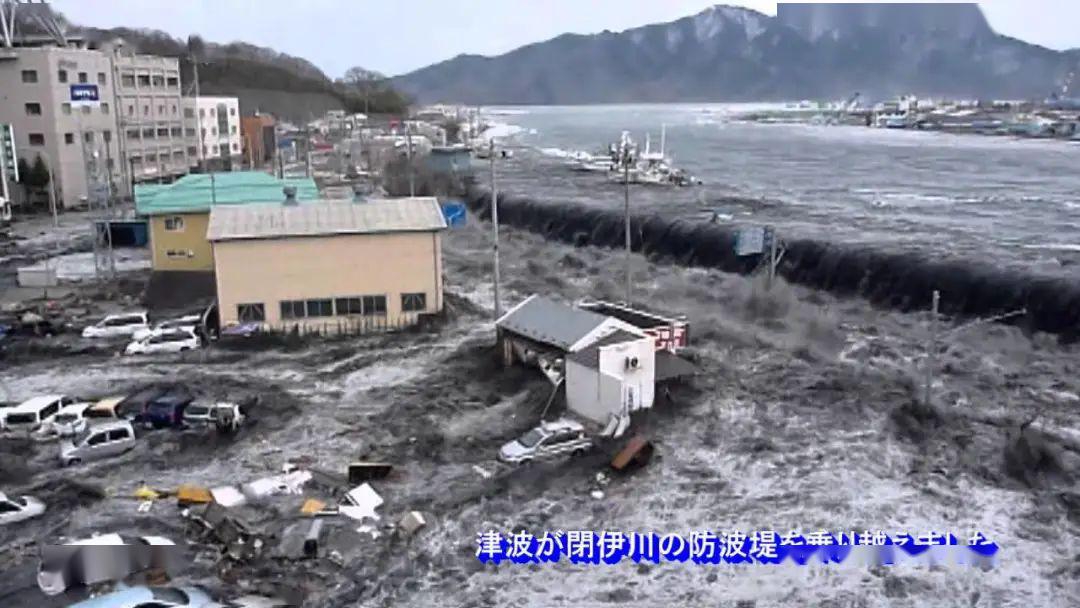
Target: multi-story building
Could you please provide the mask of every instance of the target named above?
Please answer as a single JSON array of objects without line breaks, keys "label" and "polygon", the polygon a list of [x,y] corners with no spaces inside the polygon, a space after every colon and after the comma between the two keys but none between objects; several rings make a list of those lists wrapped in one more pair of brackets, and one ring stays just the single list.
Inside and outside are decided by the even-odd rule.
[{"label": "multi-story building", "polygon": [[273,117],[265,114],[257,114],[253,116],[245,116],[241,118],[241,134],[243,138],[242,152],[247,166],[252,169],[261,168],[273,163],[277,152],[276,124]]},{"label": "multi-story building", "polygon": [[198,164],[204,171],[226,171],[241,170],[243,163],[240,127],[241,122],[238,97],[214,97],[200,96],[198,97],[185,97],[183,101],[185,110],[185,128],[194,130],[196,137],[196,156]]},{"label": "multi-story building", "polygon": [[196,131],[185,124],[178,58],[131,54],[118,50],[112,54],[115,68],[115,95],[117,100],[119,124],[122,131],[121,153],[132,182],[168,181],[187,173],[196,162]]},{"label": "multi-story building", "polygon": [[[0,48],[0,123],[9,123],[14,127],[16,155],[32,166],[39,156],[52,171],[52,186],[58,206],[69,207],[98,203],[110,195],[125,192],[115,114],[118,110],[113,91],[113,79],[110,58],[106,53],[73,46],[29,46]],[[21,188],[12,188],[13,198],[20,202]]]}]

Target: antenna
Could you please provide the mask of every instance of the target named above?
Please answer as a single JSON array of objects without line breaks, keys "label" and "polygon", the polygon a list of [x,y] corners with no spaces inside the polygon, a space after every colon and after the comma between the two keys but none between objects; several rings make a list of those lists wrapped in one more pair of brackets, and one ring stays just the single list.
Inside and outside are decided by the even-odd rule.
[{"label": "antenna", "polygon": [[666,133],[666,124],[662,123],[661,131],[660,154],[663,158],[665,153]]}]

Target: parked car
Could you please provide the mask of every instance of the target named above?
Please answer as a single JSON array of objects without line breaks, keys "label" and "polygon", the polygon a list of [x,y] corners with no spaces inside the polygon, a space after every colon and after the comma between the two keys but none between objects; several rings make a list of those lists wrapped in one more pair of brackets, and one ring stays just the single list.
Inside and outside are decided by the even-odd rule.
[{"label": "parked car", "polygon": [[75,403],[75,399],[62,395],[45,395],[32,398],[19,404],[13,408],[6,408],[3,412],[3,418],[0,425],[4,430],[13,431],[36,431],[44,424],[50,423],[52,419],[63,407]]},{"label": "parked car", "polygon": [[45,504],[30,496],[10,497],[0,492],[0,524],[8,524],[18,522],[36,517],[45,512]]},{"label": "parked car", "polygon": [[142,329],[135,331],[132,335],[133,340],[138,341],[146,338],[156,333],[161,333],[168,330],[177,329],[188,329],[193,331],[201,325],[202,319],[201,315],[187,315],[174,319],[165,320],[155,324],[153,328]]},{"label": "parked car", "polygon": [[87,402],[78,402],[62,407],[52,419],[41,427],[46,434],[67,437],[76,435],[85,429],[87,425],[86,412],[94,404]]},{"label": "parked car", "polygon": [[156,398],[149,404],[141,421],[148,427],[158,428],[180,426],[184,419],[184,413],[186,409],[193,401],[193,397],[187,390],[174,390],[166,393]]},{"label": "parked car", "polygon": [[66,441],[61,445],[59,458],[62,466],[72,466],[83,462],[105,458],[122,454],[133,448],[135,444],[135,436],[134,429],[130,422],[124,421],[116,421],[93,426],[87,428],[72,440]]},{"label": "parked car", "polygon": [[592,443],[585,433],[584,427],[578,422],[566,418],[550,422],[545,422],[529,431],[521,437],[502,446],[499,453],[499,459],[505,462],[520,464],[525,464],[537,460],[565,454],[582,454],[591,447]]},{"label": "parked car", "polygon": [[196,587],[152,587],[140,586],[131,587],[72,604],[69,608],[219,608],[223,605],[217,603],[202,590]]},{"label": "parked car", "polygon": [[114,396],[102,399],[91,405],[84,413],[84,417],[92,421],[105,420],[120,419],[119,406],[126,398],[122,396]]},{"label": "parked car", "polygon": [[[73,541],[63,544],[42,546],[37,579],[39,588],[47,595],[57,595],[73,587],[123,580],[131,574],[151,568],[169,570],[172,565],[169,552],[176,545],[170,539],[156,536],[132,537],[111,533]],[[146,608],[161,606],[148,600],[134,605]],[[108,603],[90,605],[97,606],[112,606]]]},{"label": "parked car", "polygon": [[96,324],[84,328],[82,334],[83,338],[104,338],[129,337],[137,331],[149,328],[146,311],[108,315]]},{"label": "parked car", "polygon": [[170,353],[183,352],[196,349],[201,346],[201,340],[192,328],[180,328],[151,333],[148,337],[130,343],[124,351],[126,355],[160,353]]}]

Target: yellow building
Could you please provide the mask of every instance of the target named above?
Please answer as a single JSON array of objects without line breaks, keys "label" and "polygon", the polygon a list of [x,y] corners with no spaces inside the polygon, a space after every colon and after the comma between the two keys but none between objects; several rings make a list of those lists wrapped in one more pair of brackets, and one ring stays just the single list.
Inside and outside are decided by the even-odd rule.
[{"label": "yellow building", "polygon": [[153,271],[180,271],[211,272],[214,268],[212,248],[206,237],[211,207],[216,205],[231,206],[280,201],[284,199],[283,188],[288,187],[296,188],[296,199],[303,201],[318,199],[318,189],[311,178],[282,180],[266,173],[249,171],[225,173],[188,175],[171,184],[159,185],[137,185],[135,193],[137,213],[149,217],[150,242]]},{"label": "yellow building", "polygon": [[207,237],[212,243],[221,327],[254,322],[267,329],[314,331],[327,333],[401,327],[415,323],[422,314],[440,312],[443,306],[441,232],[446,226],[438,201],[433,196],[360,202],[329,201],[213,207]]}]

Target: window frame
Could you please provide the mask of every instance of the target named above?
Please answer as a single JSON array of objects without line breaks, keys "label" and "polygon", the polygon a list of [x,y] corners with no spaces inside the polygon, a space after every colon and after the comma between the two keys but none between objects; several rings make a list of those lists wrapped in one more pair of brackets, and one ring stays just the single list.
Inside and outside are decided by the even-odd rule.
[{"label": "window frame", "polygon": [[304,301],[307,318],[322,318],[334,316],[334,300],[331,298],[313,298]]},{"label": "window frame", "polygon": [[[401,312],[425,312],[427,309],[426,298],[427,292],[413,292],[409,293],[401,293]],[[417,302],[419,303],[419,308],[416,308]]]},{"label": "window frame", "polygon": [[21,70],[21,82],[28,84],[35,84],[39,82],[37,70],[31,69],[26,70]]},{"label": "window frame", "polygon": [[163,225],[166,232],[184,232],[185,228],[185,224],[183,216],[176,215],[178,216],[170,216],[163,219]]},{"label": "window frame", "polygon": [[[236,305],[237,309],[237,319],[239,323],[256,322],[266,322],[265,303],[258,303],[240,303]],[[250,314],[254,312],[255,314]]]},{"label": "window frame", "polygon": [[42,116],[42,105],[38,102],[24,102],[24,110],[27,116]]},{"label": "window frame", "polygon": [[305,300],[283,300],[279,302],[280,319],[285,320],[296,320],[306,318],[306,304]]},{"label": "window frame", "polygon": [[29,145],[32,146],[45,146],[45,135],[42,133],[29,133],[27,134]]}]

